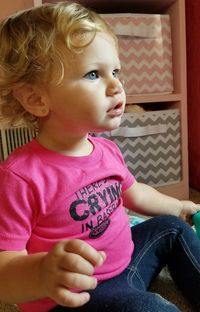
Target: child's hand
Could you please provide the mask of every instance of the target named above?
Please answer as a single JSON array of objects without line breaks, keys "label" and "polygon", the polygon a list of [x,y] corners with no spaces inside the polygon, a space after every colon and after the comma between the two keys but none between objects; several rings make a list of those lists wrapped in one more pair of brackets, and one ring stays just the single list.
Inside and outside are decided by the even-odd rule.
[{"label": "child's hand", "polygon": [[76,293],[68,289],[76,289],[83,290],[94,289],[97,285],[97,280],[92,276],[94,272],[94,268],[103,264],[106,257],[104,252],[99,252],[85,242],[76,239],[74,240],[63,241],[55,245],[55,246],[44,258],[40,270],[41,273],[40,278],[40,282],[44,288],[43,290],[47,297],[49,297],[54,300],[58,304],[70,307],[77,307],[82,305],[89,301],[90,298],[87,292]]},{"label": "child's hand", "polygon": [[182,206],[182,208],[180,213],[180,217],[187,222],[192,225],[193,224],[192,219],[192,215],[199,211],[200,211],[200,204],[195,204],[195,203],[191,201],[183,200],[182,202],[181,200]]}]

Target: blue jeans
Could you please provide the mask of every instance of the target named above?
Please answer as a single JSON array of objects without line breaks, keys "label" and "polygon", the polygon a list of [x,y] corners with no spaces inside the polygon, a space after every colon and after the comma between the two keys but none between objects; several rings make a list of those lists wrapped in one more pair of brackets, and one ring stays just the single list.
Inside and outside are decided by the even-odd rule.
[{"label": "blue jeans", "polygon": [[185,296],[195,306],[200,308],[200,241],[195,233],[188,224],[176,217],[172,216],[161,216],[150,219],[133,227],[132,228],[132,235],[135,245],[135,249],[130,263],[126,269],[119,275],[113,278],[99,284],[95,290],[89,291],[91,295],[91,300],[83,306],[78,308],[69,308],[58,306],[50,311],[59,312],[128,312],[175,312],[180,311],[175,305],[169,302],[157,294],[148,291],[151,283],[159,273],[162,268],[167,264],[172,277]]}]

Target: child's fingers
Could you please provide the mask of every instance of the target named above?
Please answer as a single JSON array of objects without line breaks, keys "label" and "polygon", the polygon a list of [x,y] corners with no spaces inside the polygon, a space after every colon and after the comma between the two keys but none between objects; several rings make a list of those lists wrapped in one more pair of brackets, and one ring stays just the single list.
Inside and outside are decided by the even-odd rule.
[{"label": "child's fingers", "polygon": [[62,286],[67,288],[68,289],[75,289],[82,290],[95,289],[97,285],[97,279],[91,276],[86,275],[67,271],[63,271],[59,278],[57,280],[58,285],[62,285]]},{"label": "child's fingers", "polygon": [[53,297],[51,298],[58,304],[64,306],[75,308],[83,305],[89,301],[90,300],[90,296],[89,293],[85,292],[78,293],[70,292],[72,291],[65,289],[67,288],[60,287]]},{"label": "child's fingers", "polygon": [[199,211],[200,211],[200,204],[196,204],[196,210]]},{"label": "child's fingers", "polygon": [[93,275],[94,271],[94,265],[91,264],[88,260],[77,254],[70,252],[65,252],[65,253],[60,260],[59,266],[64,270],[66,270],[70,272],[74,272],[87,275]]},{"label": "child's fingers", "polygon": [[193,206],[192,204],[190,211],[190,214],[193,215],[198,212],[200,211],[200,205],[198,204],[194,204],[193,202]]},{"label": "child's fingers", "polygon": [[87,243],[81,240],[75,239],[77,240],[70,240],[65,242],[64,246],[63,246],[65,251],[68,252],[76,254],[80,256],[86,260],[94,266],[98,266],[102,265],[105,260],[105,254],[104,252],[100,252],[96,250],[91,246]]},{"label": "child's fingers", "polygon": [[187,200],[183,200],[182,202],[183,206],[182,210],[182,214],[186,214],[191,215],[195,214],[195,213],[200,211],[200,204],[197,204],[191,201]]}]

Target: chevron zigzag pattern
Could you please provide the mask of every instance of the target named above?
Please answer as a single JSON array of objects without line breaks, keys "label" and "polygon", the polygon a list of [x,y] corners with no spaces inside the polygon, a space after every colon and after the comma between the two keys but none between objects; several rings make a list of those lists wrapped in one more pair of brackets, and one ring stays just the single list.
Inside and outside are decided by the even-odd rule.
[{"label": "chevron zigzag pattern", "polygon": [[118,36],[119,42],[119,50],[122,67],[122,72],[121,76],[125,83],[125,90],[128,95],[133,94],[169,93],[173,92],[172,52],[171,43],[171,36],[170,19],[169,15],[149,14],[128,14],[102,14],[103,18],[108,22]]},{"label": "chevron zigzag pattern", "polygon": [[114,141],[118,145],[121,150],[129,170],[131,171],[138,181],[146,183],[155,186],[160,186],[175,183],[181,181],[181,158],[180,114],[178,109],[172,109],[168,110],[136,113],[125,113],[122,119],[121,125],[120,127],[133,129],[148,126],[162,125],[166,126],[166,133],[156,133],[152,135],[147,135],[135,137],[111,136],[111,132],[105,132],[100,135]]}]

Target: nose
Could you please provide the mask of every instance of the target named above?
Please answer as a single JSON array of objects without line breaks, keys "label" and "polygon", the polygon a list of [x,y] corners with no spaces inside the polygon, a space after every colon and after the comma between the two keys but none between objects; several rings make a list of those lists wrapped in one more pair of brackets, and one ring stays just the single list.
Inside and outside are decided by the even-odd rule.
[{"label": "nose", "polygon": [[110,79],[107,85],[107,87],[106,92],[107,96],[112,96],[123,92],[124,90],[122,82],[117,78],[114,77]]}]

